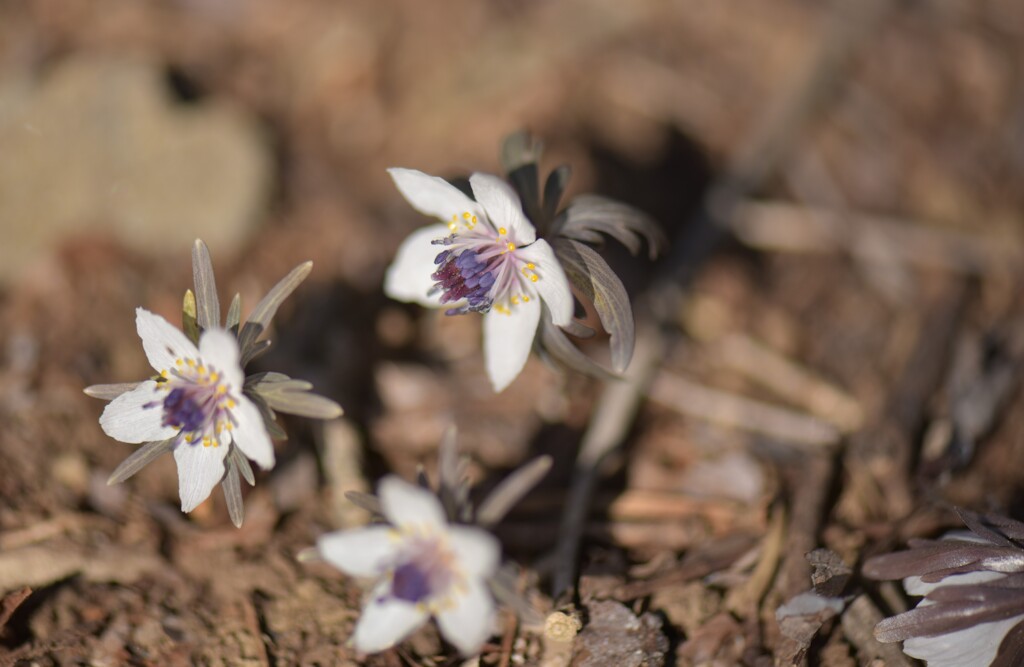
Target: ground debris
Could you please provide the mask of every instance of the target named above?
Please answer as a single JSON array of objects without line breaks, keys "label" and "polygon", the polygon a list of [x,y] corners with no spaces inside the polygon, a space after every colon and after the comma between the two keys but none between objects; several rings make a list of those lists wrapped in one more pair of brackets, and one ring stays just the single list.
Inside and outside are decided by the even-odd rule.
[{"label": "ground debris", "polygon": [[638,616],[626,606],[618,602],[607,600],[591,602],[586,608],[588,619],[585,627],[576,638],[571,666],[576,667],[659,667],[665,664],[669,643],[662,630],[662,620],[648,611]]},{"label": "ground debris", "polygon": [[[909,604],[897,586],[864,582],[853,564],[956,525],[948,506],[1015,512],[1024,482],[1024,397],[1018,385],[1022,357],[1021,120],[1024,9],[1018,0],[977,3],[812,3],[790,0],[678,4],[660,0],[452,3],[196,0],[125,4],[115,0],[0,3],[0,282],[0,665],[367,664],[376,667],[631,665],[910,665],[898,645],[877,643],[872,628]],[[609,384],[530,360],[517,382],[495,395],[485,380],[479,317],[452,317],[383,298],[381,280],[403,237],[428,220],[403,204],[384,169],[402,165],[449,177],[495,169],[500,138],[524,125],[546,141],[545,168],[572,163],[570,190],[623,199],[659,219],[677,239],[661,265],[632,262],[613,239],[601,251],[633,296],[637,330],[657,311],[666,344],[652,347],[652,392],[633,391],[606,458],[589,462],[593,485],[572,526],[573,558],[554,558],[581,440],[592,417],[615,412],[597,401]],[[346,407],[345,419],[323,426],[283,419],[288,438],[274,443],[279,466],[244,487],[246,524],[233,528],[219,493],[189,515],[181,514],[173,456],[165,456],[124,484],[108,487],[106,478],[133,447],[109,441],[96,423],[104,404],[82,394],[82,386],[146,377],[132,314],[139,305],[177,321],[195,230],[211,245],[222,284],[239,290],[243,313],[290,267],[311,259],[316,269],[276,319],[267,365],[307,379]],[[390,651],[357,657],[347,645],[367,591],[322,563],[297,563],[295,557],[329,530],[367,523],[371,515],[348,499],[388,472],[436,479],[437,444],[454,424],[480,497],[531,457],[551,456],[551,472],[495,528],[506,554],[523,566],[515,589],[538,615],[559,621],[561,643],[507,612],[479,658],[458,657],[430,624]],[[607,335],[590,312],[596,335],[572,343],[607,367]],[[645,296],[649,282],[674,275],[668,307]],[[42,255],[34,244],[57,218],[67,223]],[[559,571],[574,595],[552,599],[547,582]],[[710,252],[697,231],[726,240]],[[216,157],[241,134],[233,161]]]}]

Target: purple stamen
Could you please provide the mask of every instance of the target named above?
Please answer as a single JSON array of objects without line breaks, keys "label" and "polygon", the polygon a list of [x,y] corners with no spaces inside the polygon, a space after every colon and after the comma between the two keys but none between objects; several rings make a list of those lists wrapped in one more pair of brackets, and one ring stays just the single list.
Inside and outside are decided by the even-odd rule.
[{"label": "purple stamen", "polygon": [[442,292],[440,300],[442,304],[466,300],[466,305],[445,311],[448,315],[464,314],[468,312],[488,312],[493,302],[489,292],[495,281],[495,277],[488,262],[482,261],[473,249],[465,249],[457,254],[445,249],[435,257],[435,264],[440,267],[430,276],[437,282],[433,288]]}]

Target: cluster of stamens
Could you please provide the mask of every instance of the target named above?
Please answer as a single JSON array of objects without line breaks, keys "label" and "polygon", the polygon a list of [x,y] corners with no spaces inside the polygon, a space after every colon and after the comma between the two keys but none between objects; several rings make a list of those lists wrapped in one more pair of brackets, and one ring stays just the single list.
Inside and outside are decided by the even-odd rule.
[{"label": "cluster of stamens", "polygon": [[487,264],[479,259],[477,253],[470,248],[457,253],[445,249],[437,255],[434,263],[440,267],[430,276],[436,281],[435,288],[442,291],[441,303],[445,304],[465,300],[465,304],[458,308],[447,309],[446,313],[450,315],[472,312],[487,312],[493,304],[490,292],[495,280],[494,274],[488,270]]},{"label": "cluster of stamens", "polygon": [[466,211],[461,216],[453,215],[448,224],[451,235],[431,242],[446,247],[435,258],[434,263],[439,267],[430,277],[436,281],[432,293],[441,292],[440,302],[444,304],[460,302],[459,306],[446,310],[446,315],[458,315],[473,312],[485,313],[492,309],[509,315],[513,306],[530,301],[530,297],[523,289],[521,280],[537,283],[539,276],[533,263],[527,263],[517,269],[518,262],[515,258],[516,244],[508,238],[508,230],[501,226],[496,234],[487,224],[482,227],[487,231],[477,231],[478,217]]},{"label": "cluster of stamens", "polygon": [[231,395],[221,373],[192,358],[177,358],[173,369],[161,371],[157,386],[158,390],[168,393],[164,399],[145,403],[144,408],[161,407],[163,411],[162,426],[180,429],[178,438],[189,444],[201,442],[205,447],[217,447],[223,434],[232,430],[237,423],[231,413],[237,402]]}]

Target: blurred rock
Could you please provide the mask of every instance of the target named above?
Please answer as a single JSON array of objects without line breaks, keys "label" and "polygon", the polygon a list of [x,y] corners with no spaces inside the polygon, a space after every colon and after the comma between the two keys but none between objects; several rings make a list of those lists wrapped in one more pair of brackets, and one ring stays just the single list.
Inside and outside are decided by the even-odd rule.
[{"label": "blurred rock", "polygon": [[62,236],[107,228],[133,247],[151,253],[184,246],[200,235],[223,257],[240,246],[261,214],[272,173],[271,156],[254,119],[215,100],[175,102],[160,66],[144,61],[92,57],[65,60],[38,80],[10,79],[0,81],[0,211],[3,242],[0,246],[0,281],[8,280]]},{"label": "blurred rock", "polygon": [[649,612],[638,617],[626,606],[618,602],[607,600],[588,604],[589,619],[584,629],[576,638],[575,654],[571,664],[575,667],[655,667],[665,664],[669,643],[662,631],[662,622],[659,617]]}]

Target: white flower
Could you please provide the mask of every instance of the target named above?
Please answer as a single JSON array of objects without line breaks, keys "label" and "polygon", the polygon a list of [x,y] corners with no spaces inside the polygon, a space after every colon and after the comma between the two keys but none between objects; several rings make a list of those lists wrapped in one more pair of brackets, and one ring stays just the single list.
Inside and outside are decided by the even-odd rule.
[{"label": "white flower", "polygon": [[478,528],[448,524],[441,504],[434,494],[390,475],[380,482],[378,493],[384,515],[392,525],[378,525],[325,535],[318,540],[318,549],[323,558],[349,575],[377,580],[354,632],[353,642],[357,651],[369,653],[387,649],[407,636],[431,616],[435,617],[445,638],[466,655],[476,654],[492,632],[496,606],[485,582],[499,565],[500,546],[492,535]]},{"label": "white flower", "polygon": [[159,374],[159,379],[145,381],[114,399],[105,409],[100,419],[101,427],[107,435],[123,442],[138,443],[171,440],[179,478],[179,493],[183,511],[188,513],[206,499],[225,474],[225,460],[232,442],[244,454],[265,470],[274,466],[273,447],[260,412],[256,405],[243,394],[244,375],[240,365],[238,342],[233,334],[221,329],[209,329],[202,334],[198,348],[179,330],[159,316],[138,307],[136,325],[149,363]]},{"label": "white flower", "polygon": [[[977,624],[963,629],[931,636],[913,636],[904,641],[903,651],[908,655],[926,662],[929,667],[986,667],[994,661],[1003,638],[1016,625],[1024,620],[1024,616],[1018,614],[1001,620]],[[1003,573],[980,570],[948,576],[936,583],[924,583],[920,577],[908,577],[904,582],[904,587],[908,594],[916,596],[925,596],[937,589],[996,581],[1007,577]],[[925,598],[917,605],[919,610],[935,603]]]},{"label": "white flower", "polygon": [[495,390],[500,392],[518,375],[527,360],[541,316],[541,299],[546,304],[555,325],[566,326],[572,319],[574,307],[569,282],[549,243],[536,237],[536,230],[524,214],[518,197],[509,185],[494,176],[476,172],[469,179],[476,202],[443,179],[409,169],[391,168],[389,172],[400,192],[417,211],[444,221],[417,230],[404,241],[386,275],[385,291],[391,298],[432,307],[448,306],[447,314],[484,313],[484,350],[487,373]]}]

